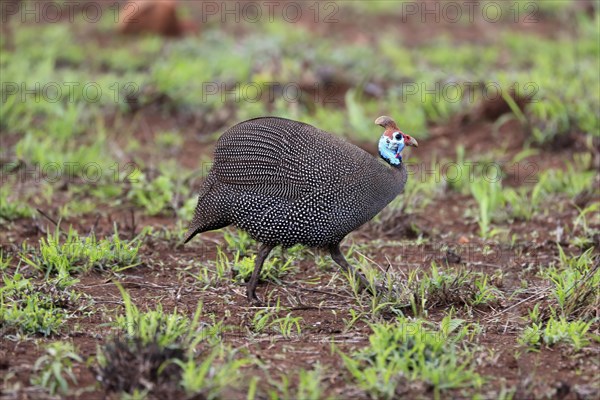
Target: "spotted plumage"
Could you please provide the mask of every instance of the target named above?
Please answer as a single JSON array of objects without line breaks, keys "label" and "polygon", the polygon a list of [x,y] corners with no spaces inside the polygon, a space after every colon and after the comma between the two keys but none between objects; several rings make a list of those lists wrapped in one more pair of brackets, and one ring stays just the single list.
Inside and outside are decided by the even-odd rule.
[{"label": "spotted plumage", "polygon": [[[365,151],[335,136],[304,123],[281,118],[267,117],[245,121],[230,128],[219,139],[215,149],[214,164],[200,191],[197,208],[186,238],[186,242],[198,233],[224,227],[232,224],[246,231],[262,245],[254,272],[259,272],[263,261],[274,246],[290,247],[296,244],[330,249],[335,260],[345,268],[350,268],[345,261],[338,261],[339,244],[345,236],[372,218],[402,191],[407,178],[406,169],[402,163],[394,165],[381,153],[388,163],[382,162]],[[254,288],[258,277],[253,275],[248,288],[248,297],[255,299]],[[387,130],[395,128],[395,123],[391,119],[383,121],[394,126],[381,124]]]}]

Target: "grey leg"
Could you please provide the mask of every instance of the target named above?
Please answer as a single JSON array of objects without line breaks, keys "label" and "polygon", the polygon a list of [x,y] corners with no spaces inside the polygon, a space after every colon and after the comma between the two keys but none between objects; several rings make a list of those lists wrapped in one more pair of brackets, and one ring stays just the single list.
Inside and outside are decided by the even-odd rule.
[{"label": "grey leg", "polygon": [[252,303],[256,303],[260,304],[260,301],[257,297],[255,293],[259,278],[262,267],[266,259],[274,246],[263,244],[262,243],[255,262],[255,266],[250,280],[247,285],[247,296],[248,300]]},{"label": "grey leg", "polygon": [[359,279],[361,284],[361,288],[363,289],[367,288],[373,295],[377,294],[372,291],[368,281],[365,276],[355,270],[347,261],[344,257],[339,248],[339,244],[331,246],[329,249],[332,259],[345,271],[350,273]]}]

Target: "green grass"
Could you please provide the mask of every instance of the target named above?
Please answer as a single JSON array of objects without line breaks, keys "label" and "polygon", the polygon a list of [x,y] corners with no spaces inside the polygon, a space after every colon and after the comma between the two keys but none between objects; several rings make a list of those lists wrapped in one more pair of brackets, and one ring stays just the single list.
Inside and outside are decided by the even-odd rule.
[{"label": "green grass", "polygon": [[[116,163],[111,156],[108,148],[106,127],[98,109],[87,109],[81,105],[54,103],[49,103],[53,105],[46,118],[40,118],[39,126],[28,128],[21,136],[19,141],[14,148],[16,157],[25,160],[29,165],[36,166],[40,173],[40,177],[52,183],[60,181],[71,181],[80,178],[93,183],[105,181],[113,177],[112,169]],[[92,134],[83,137],[84,127],[91,127]]]},{"label": "green grass", "polygon": [[[251,76],[251,63],[247,62],[248,57],[254,49],[249,46],[240,46],[236,52],[224,51],[222,49],[234,46],[234,39],[219,31],[213,30],[203,34],[203,38],[199,41],[194,38],[185,39],[172,44],[161,58],[152,64],[150,75],[150,81],[159,93],[163,93],[170,97],[175,103],[184,106],[200,107],[206,111],[223,105],[221,93],[210,94],[214,83],[219,90],[221,82],[246,82]],[[202,86],[206,84],[211,86]]]},{"label": "green grass", "polygon": [[10,265],[13,258],[5,253],[5,251],[1,250],[0,251],[0,272],[4,273],[5,269],[6,271]]},{"label": "green grass", "polygon": [[[375,217],[374,221],[378,224],[385,224],[388,219],[392,220],[402,213],[410,214],[419,213],[426,209],[443,190],[443,184],[440,175],[432,174],[423,174],[420,170],[420,166],[425,164],[420,164],[419,160],[415,158],[407,161],[408,168],[414,168],[417,170],[416,174],[408,179],[403,194],[395,199],[379,214]],[[431,171],[437,171],[437,168],[434,159],[429,166],[425,166]]]},{"label": "green grass", "polygon": [[[347,8],[362,13],[366,13],[375,15],[384,14],[401,14],[403,0],[398,1],[376,0],[367,4],[362,2],[345,2],[337,4],[335,8],[329,8],[325,11],[332,12],[336,11],[334,15],[338,14],[338,7],[342,9]],[[322,13],[325,10],[321,10]]]},{"label": "green grass", "polygon": [[0,189],[0,225],[4,225],[8,222],[21,218],[29,218],[33,216],[34,212],[31,206],[27,204],[12,198],[11,193],[11,187],[4,184]]},{"label": "green grass", "polygon": [[[518,344],[525,346],[530,350],[538,350],[542,343],[550,347],[560,344],[563,344],[573,348],[574,351],[578,351],[587,346],[590,345],[592,336],[589,332],[592,325],[593,321],[586,322],[581,320],[572,321],[568,321],[562,317],[558,319],[552,317],[544,324],[538,323],[534,323],[525,328],[518,338]],[[600,341],[597,337],[596,341]]]},{"label": "green grass", "polygon": [[590,248],[579,256],[568,256],[559,245],[559,266],[549,268],[543,271],[543,276],[551,281],[552,285],[551,295],[557,302],[562,317],[570,319],[576,317],[588,319],[592,319],[596,316],[595,312],[600,306],[600,269],[598,266],[598,255],[594,253],[594,248]]},{"label": "green grass", "polygon": [[501,181],[480,179],[473,182],[470,187],[471,188],[471,192],[478,205],[479,212],[477,218],[477,222],[479,226],[481,236],[486,237],[493,236],[495,232],[491,226],[496,213],[505,206],[506,202],[502,192],[502,186]]},{"label": "green grass", "polygon": [[[227,250],[217,247],[216,261],[199,266],[198,273],[193,275],[207,286],[218,282],[228,281],[232,276],[234,282],[241,283],[247,282],[250,278],[254,269],[256,254],[251,253],[256,251],[257,245],[247,232],[236,229],[225,229],[223,235],[223,239],[227,246]],[[296,270],[294,262],[302,258],[302,248],[298,246],[282,252],[282,258],[272,256],[265,261],[259,277],[259,281],[270,281],[281,285],[282,278]]]},{"label": "green grass", "polygon": [[441,398],[441,393],[449,389],[473,387],[478,389],[483,383],[483,379],[475,370],[472,351],[460,343],[472,335],[471,328],[462,320],[445,317],[438,327],[423,321],[411,321],[401,317],[393,324],[377,324],[370,326],[374,333],[369,336],[369,345],[351,355],[341,354],[345,365],[353,381],[371,397],[388,399],[395,398],[410,381],[420,381],[432,386],[435,398]]},{"label": "green grass", "polygon": [[[191,272],[192,276],[199,281],[206,287],[209,287],[216,284],[228,281],[231,276],[231,266],[227,256],[219,247],[217,250],[217,259],[212,263],[197,263],[194,267],[194,271],[197,264],[197,273]],[[212,264],[214,265],[214,269],[211,268]]]},{"label": "green grass", "polygon": [[370,315],[376,315],[383,311],[399,314],[410,313],[415,316],[427,316],[430,310],[452,307],[463,307],[467,310],[474,308],[485,308],[497,304],[503,297],[502,292],[492,283],[498,280],[499,276],[491,276],[484,273],[464,269],[442,268],[433,263],[429,271],[412,270],[407,275],[392,272],[388,272],[380,278],[373,274],[373,270],[363,269],[368,279],[374,286],[376,282],[382,282],[379,287],[380,296],[370,298]]},{"label": "green grass", "polygon": [[127,196],[134,205],[139,207],[144,210],[146,214],[153,216],[171,213],[176,213],[181,218],[188,220],[192,217],[197,199],[191,195],[191,188],[189,184],[190,179],[194,176],[194,173],[178,168],[174,160],[159,164],[157,176],[151,177],[137,168],[129,177],[131,184]]},{"label": "green grass", "polygon": [[188,352],[193,353],[196,345],[204,340],[215,339],[220,332],[221,327],[220,323],[203,328],[200,319],[202,315],[202,303],[198,303],[195,313],[191,319],[176,309],[170,313],[164,312],[160,303],[156,309],[143,312],[133,303],[130,296],[120,284],[116,284],[122,296],[125,307],[125,314],[117,315],[114,321],[114,326],[127,335],[128,340],[138,342],[142,345],[156,344],[160,348],[174,347],[183,348]]},{"label": "green grass", "polygon": [[249,254],[253,248],[256,248],[257,244],[250,236],[247,232],[237,229],[225,229],[223,234],[223,238],[227,246],[227,250],[243,257]]},{"label": "green grass", "polygon": [[[467,184],[478,206],[478,211],[476,215],[480,236],[487,238],[491,237],[498,233],[493,224],[505,222],[513,219],[530,220],[536,215],[546,210],[551,210],[557,196],[565,196],[572,200],[584,193],[593,191],[593,184],[596,173],[588,168],[591,160],[586,156],[580,155],[574,158],[573,164],[569,164],[563,169],[548,169],[535,176],[536,182],[532,187],[524,186],[515,188],[503,187],[501,179],[487,179],[480,177]],[[457,188],[464,187],[465,182],[459,184],[453,183]]]},{"label": "green grass", "polygon": [[595,171],[589,170],[577,171],[572,165],[568,165],[565,169],[550,169],[540,173],[539,182],[535,185],[540,187],[540,191],[545,194],[564,194],[572,199],[583,192],[592,189],[595,175]]},{"label": "green grass", "polygon": [[573,244],[580,248],[585,249],[593,247],[595,243],[594,238],[600,235],[600,212],[600,202],[594,202],[583,209],[579,209],[579,214],[574,223],[574,228],[576,231],[576,235],[573,239]]},{"label": "green grass", "polygon": [[[558,136],[566,134],[571,131],[579,131],[592,136],[598,136],[600,122],[594,110],[600,105],[598,77],[592,72],[599,67],[599,53],[597,45],[598,26],[597,19],[581,19],[579,28],[580,36],[576,41],[566,38],[555,41],[547,40],[540,41],[531,36],[525,37],[515,34],[505,34],[503,41],[508,51],[513,55],[512,61],[519,69],[528,63],[531,67],[528,73],[519,72],[513,75],[521,82],[533,82],[536,88],[536,101],[529,105],[527,114],[532,130],[534,143],[543,144],[551,143]],[[575,82],[571,79],[574,74],[579,77]],[[555,62],[558,56],[561,60],[560,64]]]},{"label": "green grass", "polygon": [[542,276],[549,280],[550,285],[548,289],[552,302],[542,309],[538,303],[529,313],[528,325],[519,336],[518,343],[529,350],[538,351],[543,343],[548,346],[563,344],[577,352],[590,344],[592,340],[599,341],[598,336],[593,334],[591,330],[597,321],[597,311],[600,306],[600,269],[598,265],[598,257],[591,248],[577,256],[567,255],[559,245],[559,261],[557,265],[546,268],[541,271]]},{"label": "green grass", "polygon": [[[318,362],[312,370],[306,370],[302,367],[295,375],[297,380],[297,384],[294,388],[293,383],[295,379],[293,375],[289,374],[281,374],[278,380],[271,379],[270,383],[274,388],[269,391],[269,398],[286,399],[286,400],[297,399],[315,400],[322,399],[331,400],[333,397],[325,395],[323,386],[325,367]],[[249,396],[247,398],[254,398]]]},{"label": "green grass", "polygon": [[280,334],[285,338],[291,338],[295,336],[300,336],[302,332],[301,324],[304,318],[300,317],[295,317],[289,312],[285,317],[278,317],[278,312],[280,308],[279,301],[274,309],[276,310],[265,309],[257,311],[253,317],[251,323],[253,332],[261,334],[271,331]]},{"label": "green grass", "polygon": [[171,149],[176,149],[180,148],[183,144],[184,140],[182,133],[173,131],[168,131],[157,134],[156,139],[156,143],[160,145],[161,147],[165,147]]},{"label": "green grass", "polygon": [[68,232],[63,233],[58,227],[53,234],[49,233],[46,238],[40,239],[39,250],[27,249],[21,253],[21,258],[24,262],[43,274],[47,277],[53,275],[63,277],[79,273],[85,273],[93,270],[119,272],[140,265],[141,261],[138,255],[142,240],[138,237],[130,241],[121,239],[116,231],[110,238],[98,239],[93,233],[88,236],[82,236],[70,226]]},{"label": "green grass", "polygon": [[[375,110],[391,111],[390,104],[402,104],[393,112],[403,129],[416,137],[422,137],[427,133],[426,123],[439,123],[472,106],[462,95],[456,101],[443,96],[439,99],[425,94],[420,87],[418,94],[407,98],[401,93],[407,82],[430,89],[447,83],[450,75],[454,84],[497,81],[505,90],[514,83],[534,82],[538,85],[537,101],[529,106],[526,116],[532,126],[535,142],[543,143],[574,128],[593,135],[598,129],[598,120],[593,114],[599,103],[596,78],[591,71],[597,69],[598,49],[594,42],[598,29],[593,20],[582,19],[577,42],[570,39],[553,40],[510,34],[500,36],[494,45],[464,44],[450,46],[448,38],[435,39],[417,49],[402,46],[390,32],[382,32],[383,39],[373,47],[347,43],[338,44],[329,38],[321,38],[309,52],[304,45],[314,34],[304,30],[292,31],[281,20],[266,24],[237,42],[231,35],[220,30],[208,29],[199,37],[194,36],[166,45],[164,40],[156,36],[123,41],[123,49],[104,51],[94,43],[84,46],[76,41],[66,45],[58,45],[72,35],[67,25],[55,24],[37,28],[42,32],[23,26],[16,30],[14,49],[3,48],[3,69],[9,82],[30,82],[29,76],[35,76],[42,83],[67,81],[98,82],[103,92],[102,101],[88,105],[91,110],[108,105],[123,111],[125,92],[131,91],[126,84],[133,83],[133,91],[142,105],[161,95],[166,95],[170,104],[184,110],[201,107],[206,110],[221,107],[232,99],[223,99],[221,92],[208,96],[195,82],[242,84],[295,81],[309,63],[315,70],[326,67],[353,78],[351,84],[359,89],[368,80],[389,86],[384,98],[370,103],[353,95],[340,114],[343,124],[327,125],[330,114],[336,114],[339,110],[323,110],[317,105],[314,120],[326,128],[338,126],[339,132],[349,132],[359,138],[368,137],[360,121],[373,120]],[[65,105],[66,93],[55,103],[44,101],[26,106],[14,95],[9,97],[2,112],[6,125],[21,132],[40,115],[51,117],[67,111],[63,118],[42,118],[42,124],[59,124],[53,131],[61,135],[85,124],[68,124],[74,116]],[[236,104],[239,115],[251,116],[266,113],[262,102],[251,102],[243,99]],[[24,153],[40,156],[43,152],[33,152],[30,139],[21,146]],[[267,57],[247,62],[248,56],[261,51]],[[79,90],[74,109],[81,111],[78,105],[85,102]],[[509,53],[508,61],[500,61],[500,47]],[[400,6],[391,2],[382,2],[396,10]],[[80,29],[85,26],[79,19],[73,28]],[[576,82],[569,79],[575,72],[581,78]],[[282,113],[290,105],[282,103]],[[235,89],[242,98],[244,90]],[[120,83],[118,93],[114,82]],[[574,105],[565,110],[564,104]]]},{"label": "green grass", "polygon": [[[272,256],[264,263],[260,273],[259,281],[270,281],[281,285],[281,279],[291,272],[296,270],[295,266],[292,264],[294,260],[290,257],[284,261]],[[247,282],[250,278],[254,269],[256,255],[252,255],[241,259],[236,258],[233,262],[232,272],[234,276],[234,280],[238,282]]]},{"label": "green grass", "polygon": [[167,211],[174,209],[172,204],[175,187],[175,183],[169,177],[162,175],[150,180],[144,174],[140,173],[134,177],[134,181],[128,195],[134,205],[138,206],[144,210],[148,215],[158,215]]},{"label": "green grass", "polygon": [[44,388],[49,394],[53,396],[59,393],[62,395],[68,395],[70,383],[77,385],[77,380],[73,368],[73,363],[83,363],[83,359],[78,354],[72,343],[66,342],[55,342],[45,346],[46,350],[45,354],[39,357],[34,364],[34,373],[31,378],[31,384]]},{"label": "green grass", "polygon": [[[240,382],[243,377],[241,368],[251,363],[250,359],[244,358],[235,358],[235,352],[227,351],[222,347],[217,347],[205,357],[199,361],[189,357],[186,361],[178,360],[174,361],[181,369],[181,376],[180,385],[188,396],[198,395],[208,399],[219,399],[226,395],[226,390],[240,385]],[[215,364],[219,365],[215,369]]]},{"label": "green grass", "polygon": [[90,306],[90,301],[74,290],[67,290],[75,281],[69,280],[49,280],[41,284],[35,282],[18,271],[12,274],[2,271],[2,286],[0,290],[0,326],[6,335],[34,335],[53,336],[62,332],[68,319],[72,318],[75,314],[80,313]]},{"label": "green grass", "polygon": [[[189,397],[198,396],[209,399],[220,398],[224,390],[239,385],[241,376],[240,369],[251,362],[248,358],[241,357],[234,351],[219,342],[223,322],[206,323],[202,310],[202,303],[198,303],[195,313],[191,319],[176,309],[169,313],[164,311],[160,304],[156,309],[142,312],[133,303],[130,296],[118,283],[125,307],[125,314],[117,315],[113,324],[119,333],[102,347],[97,358],[97,369],[102,383],[108,391],[117,392],[129,398],[144,398],[149,395],[158,396],[168,393],[179,396],[185,395]],[[123,339],[119,334],[126,334]]]}]

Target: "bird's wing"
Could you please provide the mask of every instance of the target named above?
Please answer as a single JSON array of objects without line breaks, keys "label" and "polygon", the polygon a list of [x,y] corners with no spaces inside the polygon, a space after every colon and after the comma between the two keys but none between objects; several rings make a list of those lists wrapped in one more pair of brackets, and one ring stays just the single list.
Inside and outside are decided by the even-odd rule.
[{"label": "bird's wing", "polygon": [[215,150],[215,160],[213,171],[220,182],[248,191],[289,199],[298,199],[326,185],[335,185],[360,171],[362,159],[367,153],[356,147],[309,125],[294,121],[277,118],[260,118],[241,123],[231,128],[220,138]]}]

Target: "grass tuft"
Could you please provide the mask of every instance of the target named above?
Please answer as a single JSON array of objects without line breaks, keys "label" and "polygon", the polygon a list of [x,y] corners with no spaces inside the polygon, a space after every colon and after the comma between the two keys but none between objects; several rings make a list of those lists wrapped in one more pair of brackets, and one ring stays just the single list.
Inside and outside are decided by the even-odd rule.
[{"label": "grass tuft", "polygon": [[375,324],[370,326],[373,331],[369,338],[369,346],[352,354],[351,356],[341,353],[345,365],[354,380],[362,389],[378,398],[391,399],[402,395],[409,381],[420,381],[433,388],[436,399],[444,390],[471,387],[479,388],[484,380],[475,370],[473,355],[459,344],[465,338],[471,335],[472,328],[462,320],[453,319],[448,315],[437,328],[430,324],[421,320],[411,321],[405,318],[400,318],[393,324]]},{"label": "grass tuft", "polygon": [[[111,339],[99,352],[97,370],[102,384],[106,390],[136,396],[140,394],[153,396],[159,398],[182,398],[186,396],[211,399],[216,398],[229,386],[234,386],[239,380],[238,370],[250,361],[244,358],[234,359],[235,354],[218,345],[208,352],[201,352],[199,358],[195,356],[197,346],[206,339],[216,339],[221,330],[221,323],[211,324],[201,322],[202,306],[200,302],[191,320],[176,310],[171,313],[164,312],[160,304],[157,309],[143,313],[133,304],[129,295],[121,285],[117,284],[125,303],[125,314],[117,316],[114,325],[127,335]],[[218,358],[221,364],[220,368],[214,368]]]},{"label": "grass tuft", "polygon": [[534,323],[525,328],[517,340],[519,344],[526,347],[531,351],[538,351],[542,343],[550,347],[559,344],[563,344],[573,348],[574,351],[579,351],[584,347],[589,345],[591,336],[588,332],[592,325],[593,321],[586,322],[581,320],[573,321],[568,321],[562,317],[558,319],[551,317],[546,324]]},{"label": "grass tuft", "polygon": [[44,388],[51,396],[59,393],[64,396],[69,394],[69,381],[76,385],[77,380],[73,370],[73,362],[83,363],[83,359],[78,355],[76,350],[72,343],[66,342],[55,342],[50,344],[46,345],[46,353],[37,359],[34,365],[34,373],[31,378],[31,384]]},{"label": "grass tuft", "polygon": [[48,234],[46,238],[41,238],[39,251],[32,252],[28,258],[25,251],[20,254],[23,261],[46,276],[57,275],[61,277],[69,276],[78,273],[85,273],[93,270],[119,272],[140,265],[141,261],[138,255],[141,241],[139,237],[130,241],[121,239],[116,230],[112,237],[98,240],[93,233],[86,237],[81,236],[71,226],[63,240],[61,236],[61,232],[58,227],[53,234]]},{"label": "grass tuft", "polygon": [[594,253],[594,248],[590,248],[579,256],[568,256],[559,245],[559,254],[560,268],[553,267],[548,269],[543,273],[545,277],[551,281],[553,287],[551,291],[552,295],[557,302],[562,316],[566,318],[583,318],[588,320],[597,317],[597,313],[600,308],[600,267],[598,255]]},{"label": "grass tuft", "polygon": [[0,326],[4,331],[6,335],[13,334],[21,335],[38,334],[45,336],[51,336],[61,333],[66,322],[74,313],[82,311],[89,306],[89,301],[83,301],[81,294],[67,288],[75,282],[71,280],[49,280],[41,284],[34,284],[31,279],[24,277],[21,273],[16,272],[12,276],[4,272],[2,276],[3,285],[0,289]]}]

